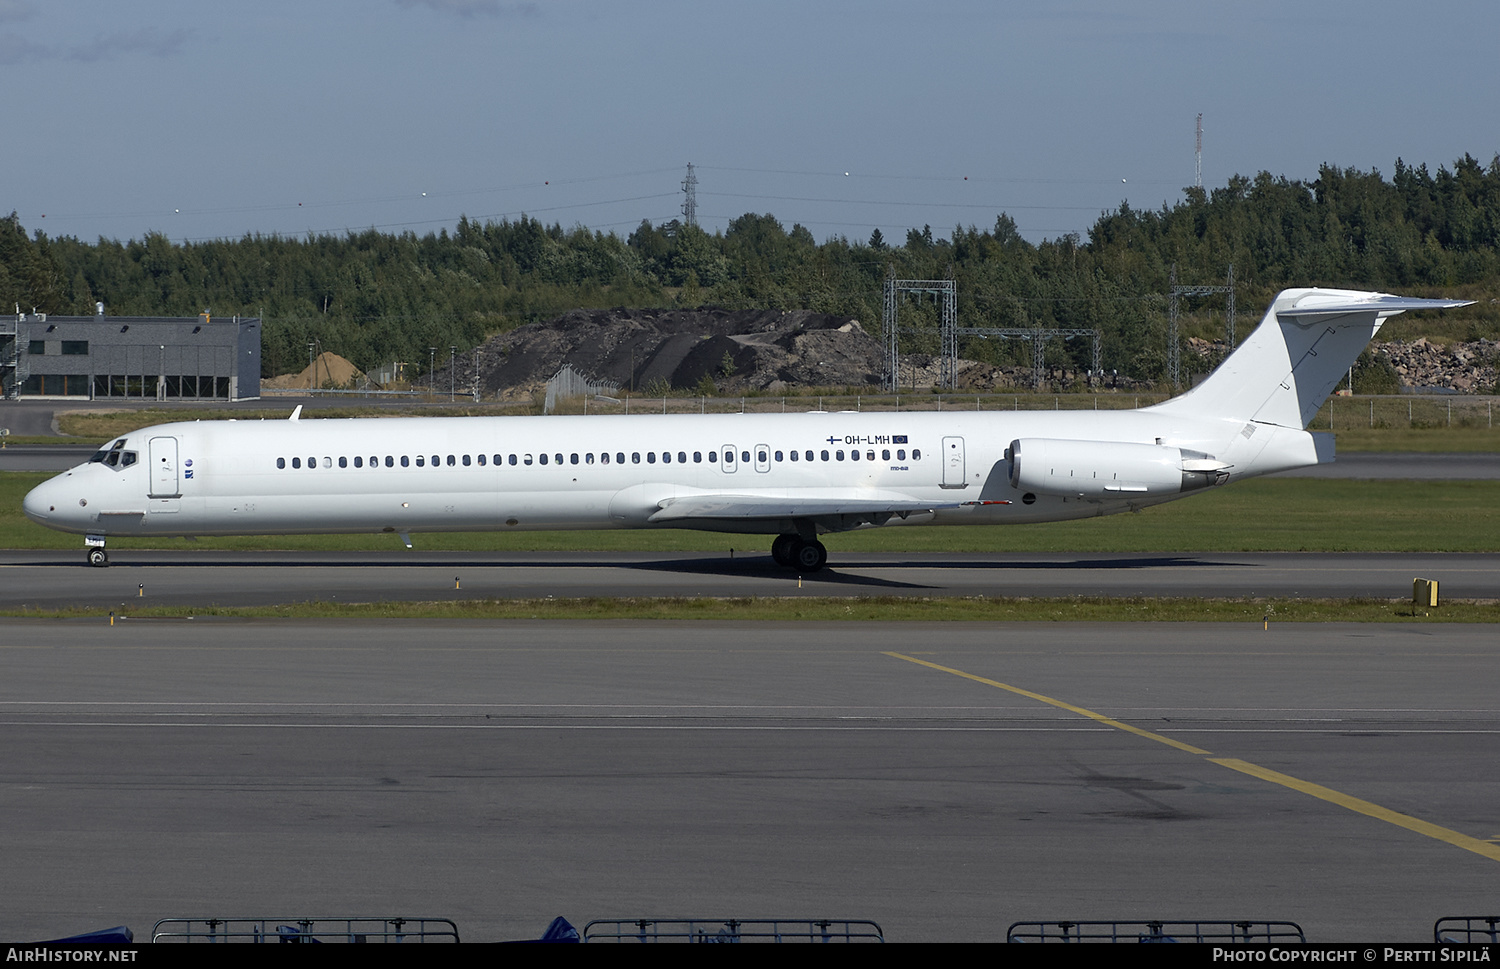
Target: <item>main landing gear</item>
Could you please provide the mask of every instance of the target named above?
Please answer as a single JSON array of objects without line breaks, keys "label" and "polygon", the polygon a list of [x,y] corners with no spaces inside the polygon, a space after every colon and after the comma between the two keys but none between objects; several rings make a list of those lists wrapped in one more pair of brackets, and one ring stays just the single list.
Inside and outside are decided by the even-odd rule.
[{"label": "main landing gear", "polygon": [[785,534],[779,536],[774,540],[771,551],[774,560],[777,564],[804,572],[816,572],[823,568],[827,560],[827,550],[823,544],[815,540],[805,540],[794,534]]}]

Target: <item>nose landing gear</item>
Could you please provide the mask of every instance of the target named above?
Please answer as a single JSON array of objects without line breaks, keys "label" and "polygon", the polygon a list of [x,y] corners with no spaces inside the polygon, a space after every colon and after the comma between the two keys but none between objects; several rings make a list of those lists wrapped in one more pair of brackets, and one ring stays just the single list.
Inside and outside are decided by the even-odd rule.
[{"label": "nose landing gear", "polygon": [[95,567],[106,567],[109,561],[105,546],[105,537],[101,535],[86,535],[86,542],[87,546],[86,559],[89,565]]}]

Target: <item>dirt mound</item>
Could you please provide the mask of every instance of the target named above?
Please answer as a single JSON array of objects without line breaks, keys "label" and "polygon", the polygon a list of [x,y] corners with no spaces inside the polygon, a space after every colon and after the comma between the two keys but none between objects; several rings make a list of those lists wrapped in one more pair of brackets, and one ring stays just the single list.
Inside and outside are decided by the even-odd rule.
[{"label": "dirt mound", "polygon": [[1483,339],[1472,342],[1443,345],[1419,338],[1413,341],[1380,342],[1372,344],[1371,349],[1389,361],[1403,386],[1426,392],[1491,393],[1500,375],[1500,342]]},{"label": "dirt mound", "polygon": [[[711,380],[720,393],[794,385],[825,386],[862,386],[880,383],[883,366],[883,346],[854,319],[802,310],[613,310],[573,310],[551,321],[526,325],[490,340],[479,348],[480,387],[485,396],[519,397],[531,394],[567,364],[591,377],[616,383],[625,391],[639,393],[662,389],[691,390]],[[468,387],[474,362],[461,362],[457,383]]]},{"label": "dirt mound", "polygon": [[[473,386],[476,360],[481,393],[486,398],[519,399],[532,397],[566,364],[589,379],[615,383],[623,393],[653,395],[670,391],[704,391],[728,396],[758,390],[775,394],[794,388],[878,387],[884,383],[885,346],[855,318],[800,310],[632,310],[573,310],[549,321],[525,325],[494,338],[459,359],[451,384],[466,390]],[[998,366],[960,358],[955,377],[958,391],[1002,391],[1032,387],[1030,367]],[[902,354],[900,364],[901,384],[921,388],[936,386],[941,378],[940,360],[929,354]],[[1045,379],[1065,384],[1083,379],[1084,374],[1053,367]],[[432,380],[435,387],[448,387],[451,377],[441,369]]]},{"label": "dirt mound", "polygon": [[316,357],[310,366],[297,374],[282,375],[261,381],[261,387],[271,389],[349,388],[365,376],[346,358],[330,352],[325,352]]}]

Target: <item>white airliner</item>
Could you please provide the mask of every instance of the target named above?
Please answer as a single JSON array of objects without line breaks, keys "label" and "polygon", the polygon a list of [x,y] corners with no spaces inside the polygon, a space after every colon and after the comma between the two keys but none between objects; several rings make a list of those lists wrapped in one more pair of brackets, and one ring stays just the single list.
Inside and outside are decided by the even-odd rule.
[{"label": "white airliner", "polygon": [[500,417],[300,420],[300,406],[288,420],[183,422],[145,428],[111,442],[85,463],[42,484],[23,499],[26,516],[48,527],[84,534],[89,563],[104,566],[108,537],[387,532],[410,545],[410,532],[669,527],[773,535],[772,554],[781,565],[814,572],[827,562],[819,535],[902,522],[972,526],[1076,519],[1135,510],[1233,480],[1332,461],[1332,438],[1305,431],[1313,416],[1385,319],[1407,310],[1457,307],[1466,303],[1340,290],[1297,289],[1281,292],[1253,334],[1195,389],[1161,404],[1129,411],[816,413],[777,415]]}]

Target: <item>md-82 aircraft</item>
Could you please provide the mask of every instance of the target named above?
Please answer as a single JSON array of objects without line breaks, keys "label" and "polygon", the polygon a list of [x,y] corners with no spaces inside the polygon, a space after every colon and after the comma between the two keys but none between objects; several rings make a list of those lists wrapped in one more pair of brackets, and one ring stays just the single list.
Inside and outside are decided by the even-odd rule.
[{"label": "md-82 aircraft", "polygon": [[375,533],[397,533],[409,547],[411,532],[665,527],[773,535],[772,555],[782,566],[816,572],[828,559],[819,535],[890,524],[989,525],[1069,520],[1136,510],[1235,480],[1333,460],[1331,437],[1306,431],[1315,413],[1386,319],[1407,310],[1458,307],[1467,303],[1344,290],[1292,289],[1279,294],[1256,330],[1198,387],[1160,404],[1127,411],[1019,412],[892,412],[755,415],[568,416],[301,420],[299,406],[289,420],[180,422],[137,430],[106,445],[86,463],[42,483],[24,498],[24,514],[45,526],[85,535],[88,563],[106,566],[109,537]]}]

